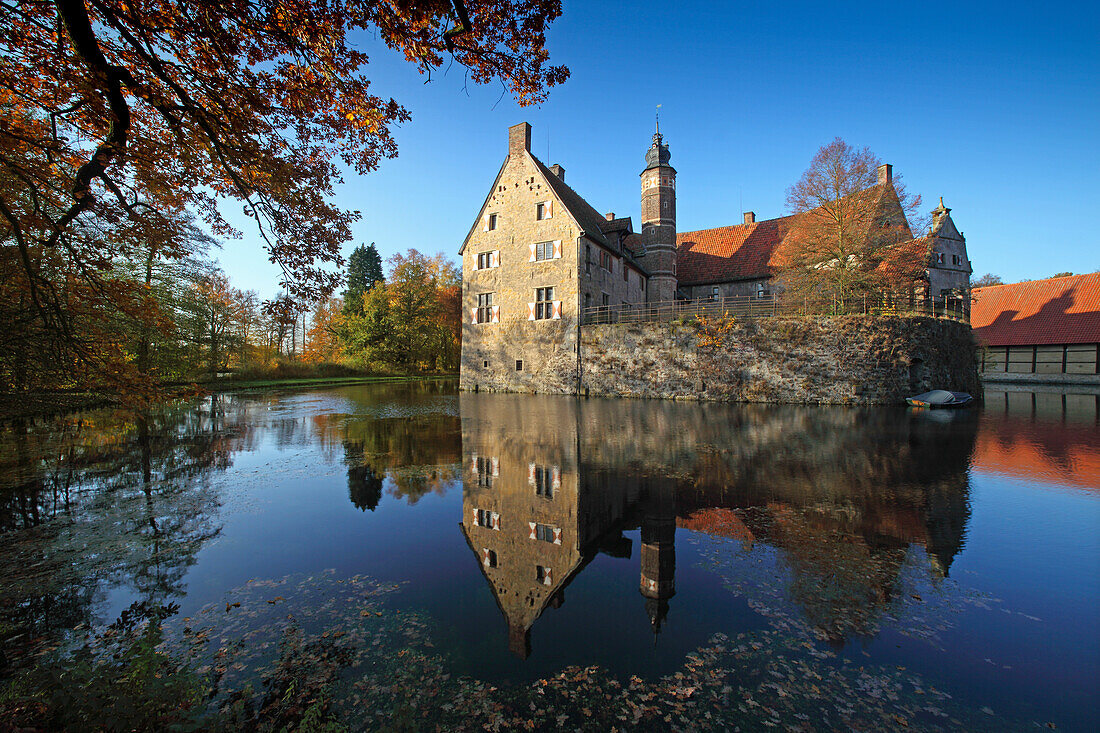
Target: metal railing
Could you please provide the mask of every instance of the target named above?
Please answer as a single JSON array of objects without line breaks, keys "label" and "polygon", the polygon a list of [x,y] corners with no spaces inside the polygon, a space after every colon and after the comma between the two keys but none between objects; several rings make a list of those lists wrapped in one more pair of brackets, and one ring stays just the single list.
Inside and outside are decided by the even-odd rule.
[{"label": "metal railing", "polygon": [[969,322],[969,313],[965,299],[949,296],[923,298],[914,296],[878,293],[845,298],[819,298],[815,299],[781,295],[755,296],[721,296],[712,298],[584,307],[581,312],[581,324],[586,325],[672,321],[696,317],[713,318],[758,318],[782,316],[844,315],[925,316]]}]

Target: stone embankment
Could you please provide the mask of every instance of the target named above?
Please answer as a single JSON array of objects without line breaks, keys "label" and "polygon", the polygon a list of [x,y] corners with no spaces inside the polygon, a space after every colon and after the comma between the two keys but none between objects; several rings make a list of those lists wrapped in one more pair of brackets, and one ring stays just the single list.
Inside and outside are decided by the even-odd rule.
[{"label": "stone embankment", "polygon": [[976,345],[969,324],[923,317],[838,316],[828,317],[730,320],[684,324],[669,323],[587,326],[581,329],[580,394],[653,398],[808,404],[900,404],[906,396],[933,389],[964,391],[980,397]]}]

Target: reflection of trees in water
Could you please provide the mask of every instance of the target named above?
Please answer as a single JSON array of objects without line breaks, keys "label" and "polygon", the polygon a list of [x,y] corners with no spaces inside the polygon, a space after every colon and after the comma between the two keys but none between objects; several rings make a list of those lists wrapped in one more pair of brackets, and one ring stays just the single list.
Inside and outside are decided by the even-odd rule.
[{"label": "reflection of trees in water", "polygon": [[461,454],[461,439],[457,416],[442,414],[416,414],[402,417],[367,417],[343,415],[321,415],[315,423],[329,441],[339,440],[343,446],[350,500],[357,508],[374,510],[380,500],[384,479],[389,478],[392,485],[390,492],[396,499],[404,499],[412,505],[428,493],[442,493],[457,477]]},{"label": "reflection of trees in water", "polygon": [[976,421],[966,416],[941,424],[905,413],[888,411],[781,411],[743,423],[722,445],[703,435],[696,463],[677,467],[689,473],[678,498],[682,516],[705,507],[756,508],[742,515],[754,537],[784,550],[786,563],[792,572],[787,594],[801,609],[808,623],[835,640],[851,633],[868,633],[898,593],[899,572],[909,557],[911,543],[925,547],[933,580],[943,577],[965,541],[965,528],[970,515],[968,466],[976,435]]},{"label": "reflection of trees in water", "polygon": [[28,644],[53,640],[57,631],[93,621],[93,607],[107,587],[128,586],[140,600],[160,605],[184,594],[183,579],[200,548],[221,531],[215,519],[221,502],[209,474],[229,467],[233,454],[249,442],[251,410],[230,398],[214,397],[188,404],[163,406],[141,414],[102,410],[70,416],[61,422],[26,421],[10,426],[3,434],[3,464],[0,473],[0,527],[12,533],[0,549],[0,562],[8,570],[0,584],[0,616],[10,648],[18,654]]}]

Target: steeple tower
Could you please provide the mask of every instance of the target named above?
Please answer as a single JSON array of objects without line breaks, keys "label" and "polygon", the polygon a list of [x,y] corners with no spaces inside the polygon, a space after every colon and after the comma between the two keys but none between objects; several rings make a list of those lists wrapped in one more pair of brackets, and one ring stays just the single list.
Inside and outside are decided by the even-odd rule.
[{"label": "steeple tower", "polygon": [[676,228],[675,169],[669,164],[670,152],[659,131],[659,118],[651,146],[645,156],[647,168],[641,173],[641,211],[642,233],[645,238],[645,255],[639,259],[650,273],[646,300],[653,302],[674,300],[677,286],[676,263]]},{"label": "steeple tower", "polygon": [[655,478],[646,482],[647,495],[643,507],[641,526],[641,565],[640,592],[645,599],[645,606],[654,634],[658,634],[669,610],[669,599],[675,595],[675,552],[676,506],[675,486],[669,479]]}]

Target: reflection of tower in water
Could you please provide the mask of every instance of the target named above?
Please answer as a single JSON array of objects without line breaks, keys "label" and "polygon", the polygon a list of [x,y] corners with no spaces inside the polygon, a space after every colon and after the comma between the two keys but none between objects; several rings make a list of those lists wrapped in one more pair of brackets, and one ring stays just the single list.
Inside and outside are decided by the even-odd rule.
[{"label": "reflection of tower in water", "polygon": [[646,481],[645,498],[641,514],[640,591],[645,599],[645,608],[656,638],[668,612],[669,600],[675,593],[675,557],[676,503],[675,487],[671,480],[660,478],[651,478]]}]

